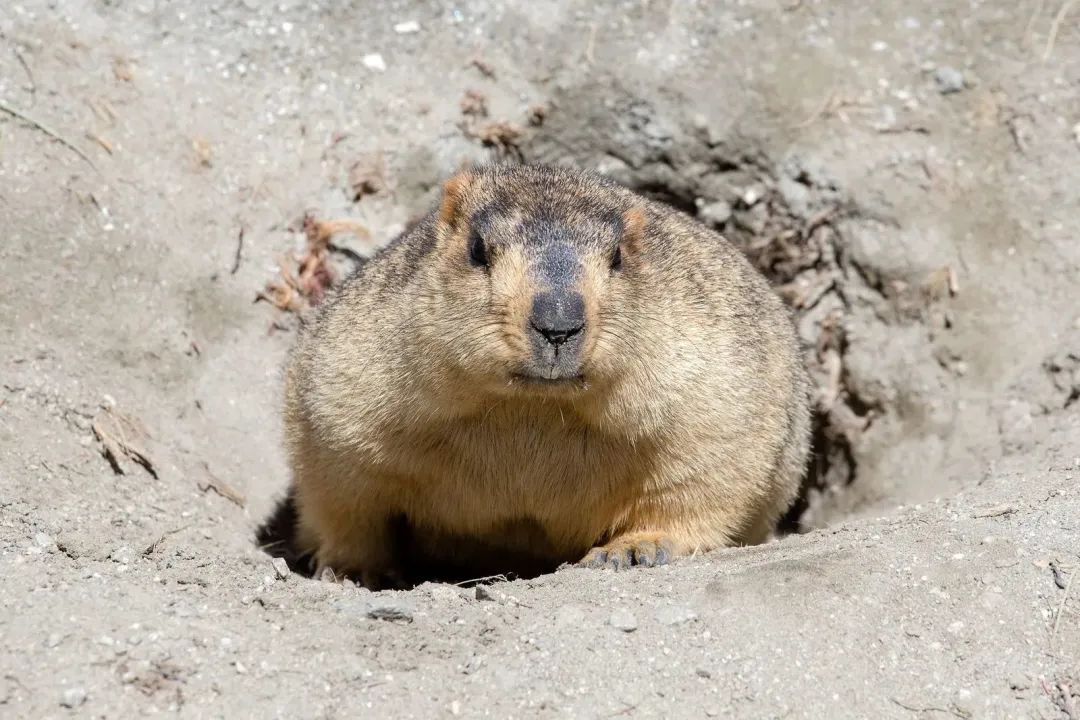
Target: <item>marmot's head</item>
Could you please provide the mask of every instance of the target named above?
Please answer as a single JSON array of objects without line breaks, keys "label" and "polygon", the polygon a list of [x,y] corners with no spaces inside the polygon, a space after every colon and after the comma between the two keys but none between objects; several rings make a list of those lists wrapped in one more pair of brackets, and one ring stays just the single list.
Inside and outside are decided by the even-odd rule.
[{"label": "marmot's head", "polygon": [[463,172],[446,182],[437,218],[431,280],[438,288],[430,312],[436,316],[424,325],[441,329],[427,338],[433,351],[450,360],[482,386],[502,391],[552,394],[582,391],[612,381],[634,360],[633,311],[640,303],[638,288],[647,269],[641,252],[648,218],[643,203],[629,192],[603,179],[567,169],[530,166],[495,166]]}]

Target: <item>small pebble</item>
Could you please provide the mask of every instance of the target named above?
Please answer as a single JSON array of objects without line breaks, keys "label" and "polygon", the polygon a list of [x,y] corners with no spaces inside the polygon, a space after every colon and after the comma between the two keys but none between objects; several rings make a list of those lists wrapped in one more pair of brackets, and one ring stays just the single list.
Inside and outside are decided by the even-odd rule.
[{"label": "small pebble", "polygon": [[420,26],[418,22],[414,21],[404,21],[406,22],[401,22],[394,25],[394,31],[399,34],[412,34],[420,31]]},{"label": "small pebble", "polygon": [[1015,691],[1028,689],[1031,684],[1026,674],[1022,672],[1014,672],[1009,677],[1008,683],[1010,688]]},{"label": "small pebble", "polygon": [[34,537],[34,543],[39,547],[45,550],[50,550],[54,549],[56,545],[54,539],[46,533],[37,533]]},{"label": "small pebble", "polygon": [[504,604],[509,603],[515,605],[521,605],[521,603],[517,598],[499,590],[493,586],[477,585],[475,589],[475,596],[477,600],[486,601],[493,601]]},{"label": "small pebble", "polygon": [[87,699],[87,692],[84,688],[78,687],[74,687],[68,689],[63,692],[60,703],[63,707],[72,708],[76,708],[84,704]]},{"label": "small pebble", "polygon": [[740,198],[746,207],[752,207],[760,201],[764,195],[765,190],[761,185],[757,184],[745,188]]},{"label": "small pebble", "polygon": [[429,595],[432,599],[438,602],[453,604],[460,604],[468,599],[463,596],[461,590],[455,587],[439,584],[431,584],[426,588]]},{"label": "small pebble", "polygon": [[272,564],[278,578],[282,580],[288,580],[291,573],[285,558],[278,557],[273,559]]},{"label": "small pebble", "polygon": [[716,226],[724,225],[732,216],[732,207],[725,201],[721,200],[702,206],[699,211],[699,216],[702,221],[709,225]]},{"label": "small pebble", "polygon": [[586,620],[586,615],[582,608],[573,604],[569,604],[560,607],[556,612],[554,616],[554,623],[556,627],[563,628],[577,628],[582,626]]},{"label": "small pebble", "polygon": [[388,68],[381,54],[377,53],[373,53],[362,56],[362,63],[366,68],[380,72],[383,72]]},{"label": "small pebble", "polygon": [[116,549],[110,553],[110,559],[114,562],[124,565],[127,565],[131,563],[133,558],[133,553],[131,548],[127,546],[123,546]]},{"label": "small pebble", "polygon": [[972,692],[967,689],[959,689],[955,695],[952,704],[952,708],[955,713],[962,717],[968,718],[976,716],[978,707],[973,701]]},{"label": "small pebble", "polygon": [[366,612],[367,618],[378,620],[412,622],[413,618],[413,610],[411,606],[406,603],[387,600],[381,602],[377,602],[369,606]]},{"label": "small pebble", "polygon": [[483,657],[476,655],[472,655],[466,662],[462,670],[463,674],[471,675],[482,667],[484,663]]},{"label": "small pebble", "polygon": [[966,85],[964,75],[958,70],[949,66],[941,66],[935,69],[933,77],[939,93],[944,94],[950,94],[959,92],[965,89]]},{"label": "small pebble", "polygon": [[656,614],[657,620],[662,624],[670,626],[681,624],[694,620],[699,616],[691,609],[684,606],[668,606],[659,609]]},{"label": "small pebble", "polygon": [[609,619],[609,624],[613,627],[627,633],[635,631],[638,627],[637,620],[633,614],[628,610],[624,608],[619,608],[612,613]]}]

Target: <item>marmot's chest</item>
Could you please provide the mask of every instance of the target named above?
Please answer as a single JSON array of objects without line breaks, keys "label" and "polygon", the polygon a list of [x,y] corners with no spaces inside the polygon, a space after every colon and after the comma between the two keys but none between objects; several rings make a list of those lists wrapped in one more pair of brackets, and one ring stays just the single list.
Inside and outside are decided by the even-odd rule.
[{"label": "marmot's chest", "polygon": [[641,496],[650,473],[648,455],[644,447],[633,447],[578,425],[539,425],[524,418],[519,421],[491,423],[481,420],[420,433],[403,444],[406,483],[411,487],[409,507],[402,509],[416,525],[496,541],[511,528],[528,528],[524,535],[540,543],[542,536],[555,547],[593,541]]},{"label": "marmot's chest", "polygon": [[496,494],[503,492],[573,492],[572,488],[590,485],[609,486],[627,474],[634,463],[634,451],[590,429],[575,426],[557,427],[531,425],[525,421],[492,425],[481,422],[437,432],[426,445],[425,459],[431,468],[447,476],[454,482],[468,483],[472,487]]}]

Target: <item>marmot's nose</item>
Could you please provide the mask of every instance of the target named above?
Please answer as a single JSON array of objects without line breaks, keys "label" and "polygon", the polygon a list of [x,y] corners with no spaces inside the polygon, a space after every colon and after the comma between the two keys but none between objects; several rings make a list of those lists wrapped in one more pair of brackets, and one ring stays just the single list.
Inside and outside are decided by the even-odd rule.
[{"label": "marmot's nose", "polygon": [[569,341],[580,333],[584,329],[585,315],[584,300],[582,294],[575,292],[541,292],[534,297],[530,319],[530,326],[549,343],[557,347]]}]

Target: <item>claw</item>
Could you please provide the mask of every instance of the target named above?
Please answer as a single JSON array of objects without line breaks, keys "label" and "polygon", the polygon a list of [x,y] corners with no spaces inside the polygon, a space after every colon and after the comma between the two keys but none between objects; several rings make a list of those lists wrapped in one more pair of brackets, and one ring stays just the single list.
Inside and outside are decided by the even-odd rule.
[{"label": "claw", "polygon": [[593,548],[578,564],[590,568],[608,568],[618,571],[632,566],[653,567],[670,563],[676,554],[673,543],[662,535],[651,534],[632,535],[617,539],[607,545]]},{"label": "claw", "polygon": [[581,566],[596,569],[604,567],[608,561],[608,554],[606,550],[598,547],[591,550],[578,564]]},{"label": "claw", "polygon": [[633,552],[634,556],[634,564],[647,567],[652,567],[656,564],[657,552],[657,546],[653,543],[635,547]]}]

